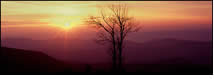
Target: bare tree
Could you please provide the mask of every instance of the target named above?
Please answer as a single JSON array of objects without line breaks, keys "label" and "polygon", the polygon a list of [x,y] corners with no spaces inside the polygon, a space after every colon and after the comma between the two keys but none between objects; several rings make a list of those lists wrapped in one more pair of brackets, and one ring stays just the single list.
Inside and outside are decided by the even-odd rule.
[{"label": "bare tree", "polygon": [[90,16],[90,17],[87,22],[88,23],[93,25],[101,31],[98,34],[97,42],[102,43],[100,44],[105,44],[107,43],[109,45],[112,52],[111,53],[113,64],[113,70],[121,70],[122,68],[122,53],[124,45],[124,40],[126,37],[128,33],[133,32],[137,32],[140,28],[137,24],[133,17],[129,17],[128,14],[128,9],[127,5],[123,4],[120,4],[116,5],[110,5],[105,8],[102,8],[102,10],[100,12],[101,15],[99,16]]}]

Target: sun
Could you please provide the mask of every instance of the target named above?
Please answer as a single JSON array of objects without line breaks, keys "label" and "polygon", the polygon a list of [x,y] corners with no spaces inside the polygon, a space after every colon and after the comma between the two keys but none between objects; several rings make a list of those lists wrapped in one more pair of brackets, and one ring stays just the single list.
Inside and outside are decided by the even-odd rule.
[{"label": "sun", "polygon": [[64,29],[70,29],[71,28],[71,24],[67,22],[67,23],[64,24]]},{"label": "sun", "polygon": [[70,23],[65,23],[65,27],[69,27],[70,25]]}]

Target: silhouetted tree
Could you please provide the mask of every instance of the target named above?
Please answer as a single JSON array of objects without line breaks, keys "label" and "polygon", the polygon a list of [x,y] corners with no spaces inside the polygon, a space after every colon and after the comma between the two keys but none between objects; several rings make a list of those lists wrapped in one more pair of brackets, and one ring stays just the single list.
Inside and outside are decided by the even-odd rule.
[{"label": "silhouetted tree", "polygon": [[126,38],[127,34],[131,32],[135,32],[139,30],[141,28],[137,26],[137,24],[133,18],[128,16],[128,7],[124,4],[119,4],[117,5],[110,5],[101,9],[100,14],[102,15],[98,16],[90,16],[90,17],[87,22],[87,23],[95,25],[95,27],[99,29],[98,38],[97,37],[97,42],[103,44],[107,44],[109,45],[112,52],[111,53],[113,64],[113,70],[121,70],[122,66],[122,53],[124,44],[124,39]]}]

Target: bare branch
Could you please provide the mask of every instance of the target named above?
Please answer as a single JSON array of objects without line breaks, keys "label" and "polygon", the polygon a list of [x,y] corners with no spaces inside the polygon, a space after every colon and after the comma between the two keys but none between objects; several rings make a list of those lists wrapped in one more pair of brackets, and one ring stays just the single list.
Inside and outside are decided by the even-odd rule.
[{"label": "bare branch", "polygon": [[[118,55],[119,57],[119,62],[121,62],[122,56],[122,50],[124,46],[123,42],[124,40],[130,32],[136,32],[141,28],[138,24],[133,18],[128,16],[128,9],[127,5],[123,5],[119,4],[120,5],[110,5],[106,8],[109,8],[104,10],[108,10],[107,12],[109,13],[105,14],[105,12],[101,11],[101,15],[96,17],[92,16],[89,19],[89,21],[86,21],[90,24],[92,24],[99,28],[104,28],[98,34],[96,42],[98,42],[102,44],[107,44],[109,45],[109,49],[112,51],[111,54],[111,55],[115,61],[115,63]],[[109,16],[106,16],[107,15]]]}]

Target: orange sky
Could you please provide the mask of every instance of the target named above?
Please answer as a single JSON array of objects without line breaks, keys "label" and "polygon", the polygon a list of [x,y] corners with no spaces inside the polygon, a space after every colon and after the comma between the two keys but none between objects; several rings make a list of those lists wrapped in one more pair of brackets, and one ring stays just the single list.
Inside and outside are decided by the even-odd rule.
[{"label": "orange sky", "polygon": [[[108,2],[100,1],[79,1],[81,2],[75,1],[2,1],[1,4],[1,26],[4,27],[55,27],[53,26],[60,27],[67,27],[67,26],[74,29],[77,28],[83,27],[83,19],[88,17],[86,16],[90,15],[97,15],[98,10],[97,6],[107,5],[106,4],[118,3],[119,2],[106,1]],[[123,1],[119,3],[127,3],[130,9],[130,15],[134,16],[145,28],[157,28],[155,29],[163,28],[167,28],[171,27],[176,28],[180,28],[179,25],[192,24],[211,24],[212,22],[212,1],[157,1],[129,1],[127,2]],[[189,26],[184,26],[187,27]]]}]

